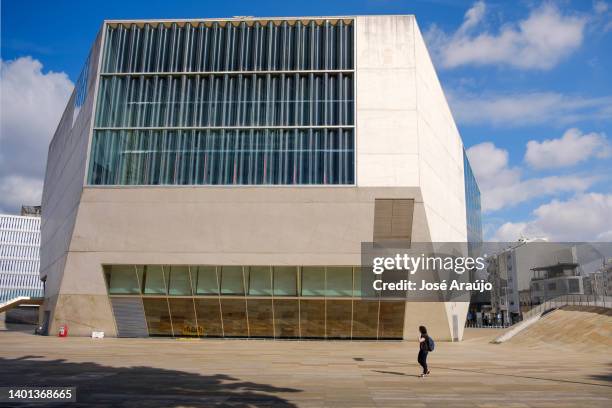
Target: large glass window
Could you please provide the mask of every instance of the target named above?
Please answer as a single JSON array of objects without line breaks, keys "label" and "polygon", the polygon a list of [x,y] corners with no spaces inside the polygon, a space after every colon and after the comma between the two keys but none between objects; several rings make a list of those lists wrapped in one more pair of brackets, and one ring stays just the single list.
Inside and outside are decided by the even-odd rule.
[{"label": "large glass window", "polygon": [[221,269],[221,294],[228,295],[245,295],[244,287],[243,268],[240,266],[222,266]]},{"label": "large glass window", "polygon": [[345,185],[354,183],[354,42],[353,21],[349,19],[300,20],[272,20],[229,23],[219,21],[131,25],[107,24],[98,91],[88,181],[94,185],[291,185],[300,184]]},{"label": "large glass window", "polygon": [[301,292],[302,296],[325,296],[325,267],[303,267],[301,271],[302,273],[302,279]]},{"label": "large glass window", "polygon": [[249,281],[248,294],[252,296],[272,296],[272,274],[271,267],[267,266],[253,266],[247,268],[248,270]]},{"label": "large glass window", "polygon": [[337,296],[341,297],[352,296],[353,278],[353,267],[327,267],[326,282],[326,295],[333,297]]},{"label": "large glass window", "polygon": [[94,185],[256,185],[319,184],[352,184],[354,180],[354,142],[352,129],[292,129],[182,130],[178,129],[162,130],[100,129],[94,131],[89,182]]},{"label": "large glass window", "polygon": [[217,295],[219,292],[219,281],[217,275],[216,266],[197,266],[197,272],[196,295]]},{"label": "large glass window", "polygon": [[166,287],[163,270],[160,265],[149,265],[144,267],[144,294],[167,294]]},{"label": "large glass window", "polygon": [[144,306],[143,328],[146,321],[150,336],[250,337],[368,339],[399,339],[403,336],[405,305],[403,300],[386,301],[359,298],[360,267],[316,266],[235,266],[193,265],[106,265],[104,271],[110,297],[122,299],[130,295]]},{"label": "large glass window", "polygon": [[297,267],[285,266],[281,266],[277,267],[273,267],[274,279],[274,296],[297,296]]},{"label": "large glass window", "polygon": [[134,265],[116,265],[114,266],[110,266],[104,267],[110,272],[106,275],[109,277],[109,294],[135,294],[140,293],[139,284],[136,272]]},{"label": "large glass window", "polygon": [[191,296],[192,294],[191,284],[190,271],[188,266],[170,266],[169,295]]},{"label": "large glass window", "polygon": [[[164,23],[122,24],[114,23],[106,26],[106,39],[101,70],[106,73],[177,72],[270,71],[305,70],[340,70],[353,68],[353,21],[349,19],[311,19],[302,18],[295,20],[276,20],[231,22],[225,21],[176,22]],[[156,50],[156,58],[151,58],[150,50]]]}]

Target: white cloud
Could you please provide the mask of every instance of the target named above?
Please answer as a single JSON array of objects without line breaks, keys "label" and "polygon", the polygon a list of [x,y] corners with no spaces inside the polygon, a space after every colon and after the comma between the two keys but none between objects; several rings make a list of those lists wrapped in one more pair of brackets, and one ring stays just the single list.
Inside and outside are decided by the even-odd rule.
[{"label": "white cloud", "polygon": [[448,92],[447,94],[454,116],[459,123],[466,124],[489,124],[499,126],[517,127],[538,124],[551,124],[566,125],[586,120],[607,120],[612,119],[612,96],[586,98],[580,96],[568,95],[552,92],[530,92],[519,94],[475,94],[463,92]]},{"label": "white cloud", "polygon": [[40,199],[48,146],[73,88],[73,84],[65,73],[42,72],[42,63],[30,57],[23,57],[15,60],[5,61],[0,60],[0,212],[16,212],[21,204],[36,205],[40,203]]},{"label": "white cloud", "polygon": [[597,14],[601,14],[606,12],[608,9],[608,4],[604,1],[596,1],[594,4],[594,9]]},{"label": "white cloud", "polygon": [[585,18],[561,13],[555,5],[548,3],[532,10],[526,18],[517,22],[502,25],[497,33],[476,30],[483,21],[485,10],[485,3],[479,0],[466,13],[462,25],[453,34],[447,34],[434,25],[426,33],[428,44],[436,59],[443,67],[452,68],[464,65],[506,65],[521,69],[550,69],[578,48],[583,43],[583,33],[586,22]]},{"label": "white cloud", "polygon": [[508,154],[506,150],[497,147],[492,143],[486,142],[471,147],[466,151],[481,191],[482,207],[484,212],[494,211],[513,206],[531,199],[557,195],[563,193],[584,192],[596,181],[596,177],[592,176],[566,175],[523,179],[521,168],[509,166]]},{"label": "white cloud", "polygon": [[601,133],[592,132],[584,135],[579,129],[573,128],[566,131],[561,138],[553,139],[547,139],[541,142],[532,140],[527,143],[527,148],[525,156],[525,161],[534,168],[538,169],[557,168],[574,165],[580,162],[588,160],[592,157],[603,158],[608,157],[610,153],[610,146],[605,135]]},{"label": "white cloud", "polygon": [[612,194],[588,193],[590,194],[580,194],[566,201],[554,200],[537,208],[533,211],[534,219],[524,222],[506,223],[501,226],[494,235],[494,239],[507,242],[514,241],[521,237],[544,237],[552,241],[607,241],[612,239]]},{"label": "white cloud", "polygon": [[25,177],[14,174],[0,177],[0,208],[7,212],[16,212],[23,204],[28,205],[39,205],[40,203],[43,182],[42,178],[34,177]]}]

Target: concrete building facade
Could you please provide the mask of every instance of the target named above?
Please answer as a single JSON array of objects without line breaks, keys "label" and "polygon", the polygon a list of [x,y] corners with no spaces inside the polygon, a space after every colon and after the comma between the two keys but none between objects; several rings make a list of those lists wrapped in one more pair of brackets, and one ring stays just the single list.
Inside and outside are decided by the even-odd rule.
[{"label": "concrete building facade", "polygon": [[374,240],[401,239],[416,242],[467,242],[481,239],[479,192],[456,127],[414,16],[360,16],[161,21],[105,21],[100,31],[49,148],[43,198],[41,276],[46,279],[45,305],[51,332],[68,323],[71,334],[84,335],[100,329],[110,336],[167,335],[171,336],[411,339],[418,324],[426,324],[439,340],[461,340],[468,305],[464,302],[416,303],[365,300],[360,297],[360,244]]}]

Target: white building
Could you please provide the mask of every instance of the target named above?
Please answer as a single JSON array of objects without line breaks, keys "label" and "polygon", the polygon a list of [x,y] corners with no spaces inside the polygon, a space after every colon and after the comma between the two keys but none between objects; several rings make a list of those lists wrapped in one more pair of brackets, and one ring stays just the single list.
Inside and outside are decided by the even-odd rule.
[{"label": "white building", "polygon": [[360,286],[361,243],[397,238],[414,242],[468,242],[481,240],[480,195],[458,131],[414,15],[208,19],[148,21],[105,21],[50,145],[43,196],[42,259],[41,275],[47,279],[44,309],[53,332],[64,322],[71,321],[71,334],[88,335],[94,328],[112,336],[163,336],[411,339],[418,325],[425,324],[437,339],[460,340],[468,307],[466,302],[383,302],[362,300]]},{"label": "white building", "polygon": [[43,283],[40,279],[40,217],[5,215],[0,215],[0,304],[21,296],[42,298],[43,294]]}]

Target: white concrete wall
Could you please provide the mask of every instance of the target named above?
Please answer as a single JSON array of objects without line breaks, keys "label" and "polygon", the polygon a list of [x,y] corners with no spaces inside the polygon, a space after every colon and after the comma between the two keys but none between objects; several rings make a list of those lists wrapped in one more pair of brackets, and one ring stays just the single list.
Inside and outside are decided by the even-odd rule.
[{"label": "white concrete wall", "polygon": [[69,247],[77,214],[86,171],[86,161],[93,111],[101,38],[101,33],[99,33],[91,51],[86,98],[74,121],[74,103],[76,96],[76,88],[73,92],[49,147],[42,199],[41,242],[41,278],[46,278],[44,310],[52,310],[59,293]]},{"label": "white concrete wall", "polygon": [[414,16],[356,16],[356,55],[357,183],[359,187],[391,186],[395,187],[416,186],[421,188],[432,242],[464,242],[467,238],[463,164],[463,144]]},{"label": "white concrete wall", "polygon": [[357,185],[361,187],[380,186],[419,186],[419,181],[416,86],[415,79],[414,39],[412,35],[414,20],[411,16],[360,16],[356,18],[355,34],[356,56],[356,144]]},{"label": "white concrete wall", "polygon": [[418,121],[417,125],[418,131],[420,184],[422,191],[433,242],[467,242],[466,210],[464,182],[463,155],[463,144],[432,62],[417,24],[415,22],[414,29],[416,64],[416,85]]}]

